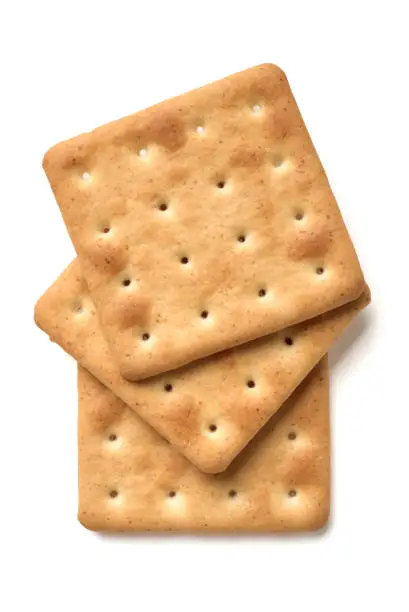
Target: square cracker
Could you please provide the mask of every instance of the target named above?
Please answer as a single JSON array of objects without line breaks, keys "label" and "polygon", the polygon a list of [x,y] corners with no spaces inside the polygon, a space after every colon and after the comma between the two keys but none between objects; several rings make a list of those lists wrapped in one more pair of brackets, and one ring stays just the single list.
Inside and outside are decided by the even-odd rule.
[{"label": "square cracker", "polygon": [[158,105],[55,146],[44,157],[44,167],[80,259],[83,273],[99,313],[101,324],[122,374],[131,381],[148,377],[303,321],[357,298],[363,292],[364,283],[358,260],[322,167],[283,72],[274,65],[261,65]]},{"label": "square cracker", "polygon": [[181,455],[86,370],[79,366],[79,519],[85,527],[95,530],[130,531],[162,530],[183,531],[282,531],[313,530],[322,527],[328,519],[330,492],[329,410],[327,360],[323,359],[275,416],[222,475],[204,475]]},{"label": "square cracker", "polygon": [[[317,318],[228,351],[210,357],[175,371],[142,382],[130,382],[123,378],[113,360],[106,341],[99,327],[97,314],[82,277],[78,261],[74,261],[38,302],[35,311],[36,322],[46,333],[111,390],[204,472],[219,472],[225,469],[268,419],[273,415],[312,368],[327,352],[335,339],[369,300],[369,291],[357,300]],[[248,386],[252,380],[255,386]]]}]

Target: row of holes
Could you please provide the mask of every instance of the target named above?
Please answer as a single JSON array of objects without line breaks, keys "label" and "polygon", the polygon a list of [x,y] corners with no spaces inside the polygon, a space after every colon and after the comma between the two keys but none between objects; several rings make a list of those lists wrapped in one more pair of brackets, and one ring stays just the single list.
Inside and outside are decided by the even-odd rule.
[{"label": "row of holes", "polygon": [[[253,379],[249,379],[246,383],[247,387],[252,389],[256,387],[256,383]],[[173,390],[173,385],[170,383],[166,383],[164,386],[164,390],[167,392],[172,392]],[[289,346],[292,346],[294,342],[292,338],[288,336],[284,339],[285,344]],[[145,335],[149,337],[149,333]],[[147,339],[149,338],[144,338]]]},{"label": "row of holes", "polygon": [[[150,335],[148,332],[144,332],[141,337],[144,342],[148,341],[150,339]],[[205,310],[201,312],[201,318],[206,319],[208,316],[208,311]]]},{"label": "row of holes", "polygon": [[[78,314],[83,312],[83,308],[80,302],[75,302],[72,307],[73,311]],[[267,294],[267,289],[261,287],[258,291],[258,296],[263,299]],[[132,282],[130,278],[126,278],[121,281],[122,286],[126,287],[130,286]],[[205,309],[201,311],[200,316],[203,319],[207,319],[209,316],[209,311]],[[316,275],[321,275],[325,272],[324,267],[320,266],[316,268]],[[144,332],[141,337],[143,341],[147,341],[150,339],[150,335],[148,332]],[[285,338],[285,343],[291,346],[292,342],[291,338]],[[187,260],[186,262],[182,261],[183,264],[188,262],[187,258],[182,258]]]},{"label": "row of holes", "polygon": [[[234,489],[230,489],[228,492],[228,496],[231,498],[235,498],[238,494],[238,492]],[[109,492],[109,496],[112,498],[116,498],[119,494],[118,490],[114,489]],[[290,489],[287,494],[288,494],[288,497],[294,497],[297,495],[297,491],[294,489]],[[172,490],[171,489],[168,493],[168,498],[172,498],[176,497],[177,493],[176,491]]]},{"label": "row of holes", "polygon": [[[124,287],[128,287],[132,284],[130,283],[132,282],[130,278],[126,278],[121,281],[121,282]],[[259,297],[265,297],[267,293],[267,291],[265,288],[261,288],[258,292]],[[316,274],[321,276],[324,272],[324,267],[320,266],[316,268]],[[180,259],[181,264],[185,265],[189,262],[189,258],[185,256]]]},{"label": "row of holes", "polygon": [[[169,210],[169,203],[163,201],[159,203],[157,207],[161,212],[165,212]],[[304,219],[304,214],[302,211],[298,211],[294,216],[295,220],[300,221]],[[238,237],[238,242],[244,242],[246,238],[243,234]],[[219,188],[223,188],[226,184],[223,182],[219,182],[218,185]],[[109,232],[109,228],[103,228],[105,233]]]},{"label": "row of holes", "polygon": [[[219,189],[224,189],[228,181],[224,180],[218,180],[215,186]],[[285,161],[280,158],[276,158],[273,163],[274,167],[279,168],[284,162]],[[85,182],[89,182],[91,179],[91,174],[88,172],[83,172],[82,177],[82,178]],[[159,207],[161,211],[163,211],[167,210],[167,206],[166,203],[161,203]]]},{"label": "row of holes", "polygon": [[[292,441],[296,439],[296,433],[292,431],[288,435],[288,439]],[[110,434],[108,438],[110,442],[111,441],[116,441],[117,439],[117,435],[113,433],[114,434]],[[213,432],[217,431],[217,427],[215,424],[211,424],[209,425],[209,429],[212,433]]]},{"label": "row of holes", "polygon": [[[278,168],[282,166],[284,162],[284,161],[281,157],[276,157],[272,162],[275,168]],[[90,172],[84,171],[81,176],[82,180],[86,182],[90,182],[92,177]],[[218,180],[216,183],[216,187],[219,189],[224,189],[227,183],[227,180]],[[166,210],[166,208],[161,208],[161,210]]]},{"label": "row of holes", "polygon": [[[132,284],[130,283],[132,282],[130,278],[126,278],[121,281],[121,282],[124,287],[128,287]],[[260,288],[258,292],[258,296],[261,297],[265,297],[268,291],[264,288]],[[321,276],[324,272],[324,267],[320,266],[316,268],[316,274]],[[181,259],[181,263],[185,265],[189,262],[189,260],[186,256]],[[208,311],[202,311],[201,315],[203,319],[208,317]]]},{"label": "row of holes", "polygon": [[[262,109],[262,104],[257,103],[253,105],[252,104],[251,109],[254,114],[258,114]],[[143,158],[147,157],[148,152],[146,148],[141,148],[137,153],[138,157]],[[205,130],[204,125],[197,125],[195,129],[196,133],[200,135],[204,134]],[[87,182],[91,180],[91,174],[85,170],[82,175],[83,180]],[[274,162],[274,164],[277,168],[277,165],[281,165],[282,161],[277,158]],[[224,188],[224,182],[221,181],[217,186],[223,185],[219,188]]]},{"label": "row of holes", "polygon": [[[217,425],[212,423],[208,426],[209,431],[213,433],[217,431]],[[288,439],[290,440],[294,440],[296,439],[296,435],[295,432],[290,432],[288,435]]]},{"label": "row of holes", "polygon": [[[252,104],[251,109],[254,114],[256,114],[260,113],[262,109],[262,105],[257,103],[253,105]],[[197,125],[195,129],[196,133],[200,135],[204,134],[205,130],[204,126],[200,124],[201,125]],[[147,151],[144,147],[138,151],[138,156],[144,158],[147,156]]]},{"label": "row of holes", "polygon": [[[302,220],[304,217],[304,213],[300,212],[297,212],[294,216],[294,218],[298,221]],[[237,242],[244,243],[246,240],[246,235],[244,234],[240,234],[237,238]],[[158,206],[159,210],[164,211],[168,210],[168,205],[164,203],[162,203]],[[107,234],[112,230],[109,226],[104,226],[102,229],[102,233]],[[186,263],[188,262],[183,262]]]},{"label": "row of holes", "polygon": [[[123,286],[128,288],[131,284],[131,281],[132,282],[130,278],[126,278],[121,281]],[[265,288],[261,288],[258,292],[259,297],[265,297],[267,293],[267,291]],[[208,311],[202,311],[201,315],[203,319],[208,317]],[[188,259],[187,257],[183,257],[181,261],[182,264],[187,264],[189,260]],[[323,268],[317,268],[317,274],[321,274],[323,272]]]},{"label": "row of holes", "polygon": [[[284,164],[284,160],[280,157],[276,157],[273,161],[273,165],[275,168],[279,168]],[[86,182],[90,182],[92,177],[90,172],[83,172],[82,175],[82,180]],[[216,183],[216,187],[219,189],[224,189],[228,181],[224,180],[218,180]],[[148,152],[144,149],[140,150],[145,152],[146,153],[142,156],[138,153],[139,157],[146,157],[147,153]],[[161,208],[161,210],[166,210],[166,205],[165,203],[165,208]]]},{"label": "row of holes", "polygon": [[[130,286],[131,282],[132,282],[130,278],[127,278],[122,280],[122,285],[126,287]],[[190,260],[187,256],[183,256],[180,260],[180,263],[184,265],[188,264]],[[316,273],[320,275],[324,272],[324,268],[320,266],[316,268]],[[259,290],[259,296],[262,297],[266,295],[266,290],[263,288]]]},{"label": "row of holes", "polygon": [[[275,168],[279,168],[284,164],[284,160],[280,157],[276,157],[273,161],[273,165]],[[216,183],[216,187],[221,190],[224,189],[227,183],[227,180],[218,180]],[[88,172],[83,172],[82,175],[82,180],[86,182],[90,182],[92,177],[90,173]],[[165,203],[165,208],[161,208],[161,210],[166,210],[166,205]],[[146,157],[147,151],[144,156],[141,157]],[[142,149],[145,151],[147,150]]]},{"label": "row of holes", "polygon": [[[80,302],[76,302],[73,306],[74,312],[79,313],[83,312],[83,307]],[[293,338],[287,335],[284,339],[284,343],[289,346],[292,346],[294,342]],[[141,337],[144,342],[149,340],[151,336],[148,332],[144,332]],[[208,318],[209,314],[208,310],[203,310],[200,314],[201,318],[206,319]],[[165,386],[165,390],[169,392],[173,390],[173,386],[168,382]],[[247,386],[250,388],[254,388],[256,383],[252,380],[247,381]],[[259,292],[259,296],[262,297],[266,295],[266,291],[262,288]]]},{"label": "row of holes", "polygon": [[[133,281],[130,278],[126,278],[121,281],[122,287],[129,287]],[[267,289],[261,287],[258,291],[258,295],[261,299],[267,295]],[[73,305],[73,310],[78,313],[83,311],[81,304],[78,302]],[[204,310],[200,312],[201,319],[207,319],[209,315],[209,310]],[[325,271],[323,267],[321,266],[316,268],[316,275],[322,275]],[[149,340],[150,336],[148,333],[143,333],[141,338],[145,341]],[[186,265],[190,260],[186,257],[181,258],[181,264]],[[291,344],[291,343],[286,340],[287,344]]]}]

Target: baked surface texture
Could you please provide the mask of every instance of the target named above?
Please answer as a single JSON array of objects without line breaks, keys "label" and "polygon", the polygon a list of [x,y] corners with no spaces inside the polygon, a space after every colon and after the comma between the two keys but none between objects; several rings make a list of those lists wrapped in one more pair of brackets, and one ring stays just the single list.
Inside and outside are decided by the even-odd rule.
[{"label": "baked surface texture", "polygon": [[35,309],[36,322],[50,337],[128,405],[204,472],[220,472],[226,468],[270,417],[275,413],[314,366],[328,351],[334,341],[370,299],[369,289],[357,300],[309,321],[202,360],[166,374],[145,381],[131,382],[122,377],[101,331],[95,307],[82,277],[79,263],[76,259],[39,300]]},{"label": "baked surface texture", "polygon": [[44,157],[45,170],[81,262],[82,270],[98,312],[102,329],[123,377],[133,380],[150,377],[311,318],[357,298],[363,292],[364,280],[353,246],[322,167],[283,72],[274,65],[260,65],[54,146]]},{"label": "baked surface texture", "polygon": [[79,457],[79,519],[88,529],[110,531],[248,531],[286,531],[315,530],[321,528],[328,519],[330,499],[329,410],[327,361],[325,357],[275,416],[223,474],[213,475],[203,474],[166,442],[120,400],[83,368],[79,367],[79,417],[78,421]]}]

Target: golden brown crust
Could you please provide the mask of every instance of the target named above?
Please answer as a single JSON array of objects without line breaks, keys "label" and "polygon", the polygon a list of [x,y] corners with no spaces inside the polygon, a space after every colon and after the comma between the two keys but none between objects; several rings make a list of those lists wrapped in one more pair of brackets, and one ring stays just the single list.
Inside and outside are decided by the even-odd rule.
[{"label": "golden brown crust", "polygon": [[273,65],[261,65],[107,125],[54,147],[46,155],[43,164],[82,264],[83,272],[99,313],[102,327],[122,374],[129,379],[139,379],[175,368],[197,359],[281,329],[356,299],[363,292],[364,282],[357,258],[323,169],[308,134],[283,72]]},{"label": "golden brown crust", "polygon": [[263,531],[279,532],[320,529],[328,519],[330,502],[329,410],[327,361],[325,357],[275,416],[222,475],[209,475],[201,473],[89,373],[79,366],[79,508],[78,517],[83,525],[91,530],[124,531]]},{"label": "golden brown crust", "polygon": [[[326,353],[334,341],[355,316],[369,301],[369,289],[356,301],[312,320],[229,351],[224,352],[178,370],[146,381],[130,382],[123,378],[111,356],[107,343],[99,327],[95,308],[82,278],[78,260],[75,260],[37,303],[35,313],[37,325],[137,413],[175,446],[194,464],[205,472],[219,472],[225,469],[270,417],[274,414],[313,367]],[[253,380],[255,386],[248,386]],[[172,385],[168,392],[166,385]]]}]

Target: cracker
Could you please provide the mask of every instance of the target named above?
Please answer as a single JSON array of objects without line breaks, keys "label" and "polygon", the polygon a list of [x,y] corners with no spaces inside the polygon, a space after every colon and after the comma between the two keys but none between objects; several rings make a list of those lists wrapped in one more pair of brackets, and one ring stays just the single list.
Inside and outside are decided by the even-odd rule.
[{"label": "cracker", "polygon": [[273,420],[269,422],[232,465],[222,475],[205,475],[184,458],[120,400],[83,368],[79,368],[79,519],[84,526],[92,530],[126,531],[166,530],[179,531],[283,531],[314,530],[323,526],[328,519],[330,494],[329,413],[327,360],[324,359],[290,398]]},{"label": "cracker", "polygon": [[145,381],[131,383],[122,377],[111,355],[107,342],[100,330],[95,308],[82,278],[78,260],[75,260],[38,302],[35,311],[36,322],[47,334],[175,446],[194,464],[206,472],[220,472],[225,468],[283,403],[318,361],[327,353],[333,342],[354,317],[369,302],[369,291],[354,302],[307,322],[206,359],[173,372]]},{"label": "cracker", "polygon": [[83,272],[99,313],[102,326],[123,376],[131,380],[149,377],[310,318],[357,298],[365,286],[357,258],[324,172],[283,72],[273,65],[262,65],[232,76],[60,144],[50,150],[44,158],[44,167],[81,261]]}]

